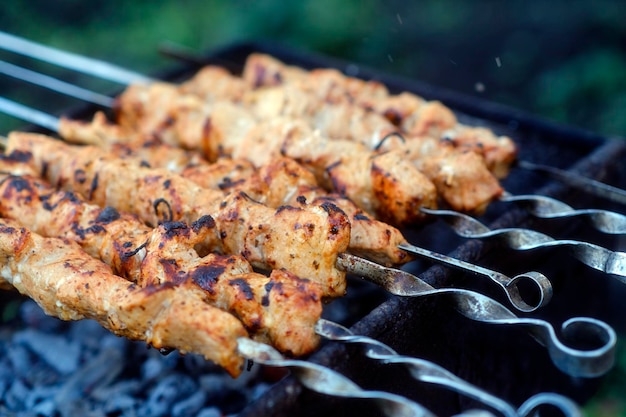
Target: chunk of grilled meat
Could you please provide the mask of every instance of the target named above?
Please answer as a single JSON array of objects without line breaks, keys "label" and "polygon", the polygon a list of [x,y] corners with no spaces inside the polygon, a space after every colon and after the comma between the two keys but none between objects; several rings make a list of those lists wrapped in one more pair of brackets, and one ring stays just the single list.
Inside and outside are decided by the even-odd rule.
[{"label": "chunk of grilled meat", "polygon": [[386,223],[376,220],[362,210],[351,200],[339,194],[334,193],[330,194],[317,185],[317,181],[312,173],[294,160],[286,157],[280,157],[264,165],[246,180],[232,186],[233,190],[241,190],[256,200],[271,207],[279,207],[286,204],[295,206],[304,205],[323,205],[331,202],[345,212],[351,224],[351,234],[349,248],[349,252],[385,265],[395,265],[407,262],[411,259],[406,252],[397,248],[406,240],[400,231]]},{"label": "chunk of grilled meat", "polygon": [[[255,338],[270,343],[279,350],[295,355],[310,353],[319,344],[313,326],[321,315],[321,286],[280,270],[273,271],[269,278],[255,272],[243,257],[210,254],[201,258],[195,249],[212,231],[214,223],[208,215],[194,223],[191,227],[181,222],[164,223],[156,229],[149,228],[135,217],[108,207],[104,209],[87,203],[71,192],[57,191],[34,177],[0,174],[0,216],[15,219],[31,230],[46,237],[61,237],[77,242],[86,252],[108,264],[117,275],[121,275],[143,287],[168,283],[197,287],[206,293],[202,296],[212,305],[234,314]],[[4,157],[0,162],[0,170],[6,172],[9,167],[9,158]]]},{"label": "chunk of grilled meat", "polygon": [[36,301],[46,313],[64,320],[93,319],[115,334],[135,340],[141,340],[156,348],[174,348],[184,352],[198,353],[221,366],[232,376],[236,376],[241,372],[244,361],[237,351],[237,339],[248,336],[241,323],[232,315],[205,303],[198,293],[183,287],[164,285],[141,288],[112,273],[108,266],[84,252],[75,242],[57,238],[46,238],[31,232],[14,221],[0,218],[0,260],[3,265],[0,275],[0,280],[10,284],[20,292]]},{"label": "chunk of grilled meat", "polygon": [[14,132],[8,136],[7,151],[19,150],[32,153],[35,166],[52,184],[74,190],[100,206],[114,206],[117,210],[133,213],[149,224],[156,225],[162,221],[184,221],[190,224],[207,214],[212,215],[216,223],[214,231],[203,243],[208,251],[242,255],[255,266],[269,270],[284,268],[297,276],[314,280],[322,285],[325,296],[339,296],[345,292],[345,273],[336,267],[337,255],[347,250],[350,239],[350,224],[345,214],[331,203],[305,209],[286,206],[273,209],[252,200],[244,194],[237,193],[226,196],[220,191],[206,189],[168,171],[142,167],[138,162],[105,156],[98,148],[71,146],[42,135]]},{"label": "chunk of grilled meat", "polygon": [[110,123],[102,112],[96,112],[92,120],[88,122],[60,117],[58,133],[64,140],[71,143],[97,146],[120,157],[131,157],[141,159],[145,164],[155,168],[164,168],[174,172],[181,172],[189,167],[206,163],[206,159],[198,152],[185,150],[173,145],[164,143],[154,136],[146,135],[139,137],[136,133],[116,124]]},{"label": "chunk of grilled meat", "polygon": [[[471,151],[462,152],[450,146],[441,146],[438,140],[428,137],[406,137],[390,136],[381,144],[380,151],[385,155],[393,155],[401,160],[405,159],[414,160],[417,168],[427,176],[435,185],[439,196],[454,210],[469,213],[480,214],[484,211],[489,203],[502,194],[503,190],[499,182],[486,168],[481,157]],[[419,159],[414,158],[414,155],[420,155]]]},{"label": "chunk of grilled meat", "polygon": [[[65,238],[77,242],[85,251],[109,265],[116,274],[137,282],[142,262],[146,252],[143,246],[151,230],[135,217],[126,213],[121,213],[111,207],[102,208],[98,206],[86,204],[81,198],[72,192],[55,190],[47,184],[32,176],[0,174],[0,216],[17,220],[33,231],[44,236]],[[6,160],[1,160],[0,165],[5,173],[6,166],[2,166]]]},{"label": "chunk of grilled meat", "polygon": [[170,222],[159,225],[146,244],[147,255],[142,265],[140,284],[144,286],[169,282],[191,288],[202,289],[213,305],[229,311],[241,319],[244,325],[255,339],[269,343],[282,352],[298,356],[310,353],[318,346],[319,340],[314,328],[322,313],[322,288],[318,283],[299,278],[285,270],[274,270],[267,276],[254,272],[248,262],[240,256],[209,254],[203,257],[198,256],[193,246],[202,243],[211,226],[199,220],[190,227],[182,222]]},{"label": "chunk of grilled meat", "polygon": [[[469,126],[459,123],[455,115],[448,107],[437,101],[428,101],[412,93],[404,92],[396,95],[390,94],[386,87],[377,81],[367,81],[345,75],[334,69],[315,69],[308,71],[295,67],[286,65],[273,57],[263,54],[250,54],[244,68],[243,77],[251,88],[264,89],[268,86],[273,93],[262,93],[274,96],[274,100],[278,99],[277,87],[290,86],[320,100],[335,104],[354,104],[364,109],[371,110],[387,119],[405,134],[421,136],[427,135],[437,138],[450,138],[455,146],[473,151],[483,156],[489,169],[501,178],[506,175],[511,164],[516,158],[517,150],[513,141],[508,136],[498,136],[491,130]],[[197,83],[198,90],[203,87],[203,83]],[[283,99],[288,100],[288,94],[283,93]],[[362,136],[364,139],[376,131],[371,130],[369,135]],[[379,121],[375,126],[381,126]]]}]

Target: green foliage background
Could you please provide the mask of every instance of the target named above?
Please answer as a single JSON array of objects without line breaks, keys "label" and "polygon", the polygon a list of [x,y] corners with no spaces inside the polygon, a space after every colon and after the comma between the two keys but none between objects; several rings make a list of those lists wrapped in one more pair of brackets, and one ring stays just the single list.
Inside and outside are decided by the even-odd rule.
[{"label": "green foliage background", "polygon": [[[215,1],[185,0],[124,1],[112,0],[78,1],[16,0],[0,5],[0,30],[64,49],[109,61],[141,72],[152,73],[172,65],[172,61],[158,54],[158,46],[166,40],[199,51],[248,40],[267,40],[298,48],[319,52],[509,105],[550,119],[612,136],[624,136],[626,126],[626,2],[607,0],[592,1],[454,0],[403,1],[349,0],[258,1],[248,0]],[[602,392],[585,410],[589,416],[626,415],[622,392],[626,386],[626,352],[619,357],[620,367],[610,375]],[[0,93],[54,114],[75,101],[42,93],[35,88],[0,77]],[[49,74],[104,92],[120,87],[1,53],[0,58],[43,69]],[[23,124],[11,118],[0,116],[2,133]]]}]

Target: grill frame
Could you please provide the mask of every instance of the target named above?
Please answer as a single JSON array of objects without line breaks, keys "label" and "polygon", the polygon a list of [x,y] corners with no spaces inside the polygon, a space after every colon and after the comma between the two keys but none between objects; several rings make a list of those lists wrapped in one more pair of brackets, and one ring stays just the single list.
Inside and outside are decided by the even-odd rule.
[{"label": "grill frame", "polygon": [[[602,379],[575,381],[561,373],[551,364],[544,349],[522,330],[475,323],[463,318],[433,297],[426,299],[409,299],[389,296],[351,325],[354,332],[379,339],[403,354],[429,359],[515,405],[541,390],[559,392],[581,402],[588,401]],[[240,71],[246,57],[253,52],[267,53],[287,63],[309,69],[320,67],[357,70],[356,77],[381,81],[393,92],[410,91],[430,100],[439,100],[455,111],[461,121],[493,128],[497,133],[511,135],[520,145],[520,158],[569,170],[625,188],[625,169],[618,164],[626,155],[626,142],[579,129],[554,123],[505,106],[461,94],[414,80],[383,73],[317,54],[261,42],[230,45],[209,53],[200,61],[224,66],[234,72]],[[550,306],[529,316],[545,319],[556,325],[575,315],[587,315],[604,320],[620,331],[615,315],[615,306],[600,301],[626,291],[603,274],[588,270],[565,255],[512,253],[490,243],[459,240],[439,221],[417,230],[407,231],[407,237],[412,243],[511,274],[537,267],[554,282],[555,296]],[[444,390],[414,381],[405,370],[378,365],[360,355],[358,347],[326,342],[323,347],[308,359],[341,372],[365,388],[387,390],[412,398],[438,414],[449,415],[481,405]],[[241,412],[240,416],[335,415],[351,415],[358,411],[364,415],[376,415],[378,410],[360,402],[329,398],[306,390],[292,377],[286,377]],[[602,241],[603,246],[614,247],[617,238],[600,236],[580,221],[548,222],[534,219],[520,209],[498,203],[493,205],[481,219],[492,228],[520,226],[536,228],[550,234]],[[522,170],[514,169],[510,177],[503,181],[505,188],[514,194],[537,193],[561,199],[576,207],[594,207],[620,210],[615,205]],[[499,292],[489,284],[460,273],[422,262],[414,262],[410,269],[435,287],[461,286],[480,291],[508,305]],[[188,64],[161,74],[159,78],[172,81],[185,79],[198,69],[197,65]],[[95,110],[95,106],[83,105],[65,112],[71,117],[86,118]],[[349,288],[359,285],[358,281],[351,280]],[[584,295],[575,289],[580,286],[585,288]],[[526,372],[528,366],[541,372]],[[43,131],[32,127],[27,130]]]}]

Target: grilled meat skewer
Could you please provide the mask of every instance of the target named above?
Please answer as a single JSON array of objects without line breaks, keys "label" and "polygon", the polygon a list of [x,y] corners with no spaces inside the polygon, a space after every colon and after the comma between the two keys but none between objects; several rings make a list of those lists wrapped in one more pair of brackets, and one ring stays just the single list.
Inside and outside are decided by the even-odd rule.
[{"label": "grilled meat skewer", "polygon": [[[279,95],[276,87],[296,89],[304,94],[335,105],[340,108],[353,104],[366,110],[372,110],[375,114],[383,116],[393,125],[399,127],[403,133],[412,136],[422,136],[426,135],[451,142],[455,147],[471,150],[483,156],[489,169],[501,178],[505,176],[516,157],[516,148],[511,139],[505,136],[497,136],[491,130],[480,127],[473,127],[461,124],[451,110],[438,101],[429,101],[411,93],[390,94],[387,88],[380,82],[363,80],[353,77],[346,76],[337,70],[320,68],[307,71],[297,67],[289,66],[266,54],[251,54],[245,64],[242,77],[249,87],[264,90],[269,87],[269,92],[264,94]],[[185,91],[195,91],[200,94],[213,85],[205,75],[199,74],[185,83]],[[378,128],[384,125],[379,121]],[[320,115],[316,120],[324,119]],[[232,81],[235,85],[240,82]]]},{"label": "grilled meat skewer", "polygon": [[288,206],[272,209],[254,201],[241,192],[225,196],[223,192],[203,188],[190,181],[168,171],[142,167],[137,161],[123,160],[104,155],[100,149],[92,147],[74,147],[42,135],[13,132],[8,137],[7,152],[18,150],[31,153],[36,168],[51,184],[73,190],[98,205],[115,207],[119,211],[132,212],[148,224],[156,225],[164,219],[170,221],[184,221],[189,224],[210,213],[217,225],[203,243],[204,251],[243,255],[253,266],[268,270],[285,268],[297,276],[314,280],[322,285],[325,296],[332,297],[345,293],[345,273],[336,268],[337,255],[347,250],[350,238],[350,224],[345,214],[332,204],[304,208]]},{"label": "grilled meat skewer", "polygon": [[142,288],[113,274],[108,266],[84,252],[75,242],[57,238],[46,238],[31,232],[14,221],[0,218],[0,256],[3,266],[0,276],[0,283],[8,283],[20,292],[36,301],[47,314],[66,320],[93,319],[117,335],[136,340],[142,340],[156,348],[175,348],[181,351],[198,353],[221,366],[232,376],[240,375],[244,359],[237,353],[237,339],[248,335],[239,321],[230,314],[205,303],[198,293],[187,288],[165,285]]},{"label": "grilled meat skewer", "polygon": [[[170,84],[154,83],[148,86],[136,85],[129,86],[117,100],[117,121],[123,126],[141,133],[155,135],[165,142],[189,149],[201,149],[209,160],[214,160],[221,156],[244,157],[239,151],[255,158],[253,162],[258,165],[279,154],[290,156],[281,145],[295,136],[307,139],[307,152],[314,152],[314,148],[324,147],[330,139],[317,133],[303,118],[282,117],[269,120],[260,120],[252,111],[241,105],[226,101],[207,104],[195,96],[181,95],[177,87]],[[457,170],[467,177],[460,180],[450,180],[456,173],[456,165],[449,165],[450,156],[455,153],[459,155],[464,153],[436,140],[432,141],[436,146],[447,147],[446,159],[433,158],[433,152],[425,158],[440,166],[436,174],[448,178],[446,188],[461,195],[468,195],[472,198],[457,208],[448,202],[452,209],[459,210],[476,205],[477,211],[502,193],[497,180],[478,156],[473,170]],[[379,197],[385,191],[374,189],[375,182],[363,188],[362,183],[368,180],[376,170],[372,164],[378,152],[372,149],[369,139],[367,145],[356,141],[340,140],[340,152],[334,155],[333,163],[351,165],[350,170],[357,166],[362,173],[357,183],[346,188],[370,193],[360,197],[360,201],[368,201],[370,206],[360,207],[368,212],[377,206],[382,206],[379,212],[392,213],[386,200],[380,201]],[[414,166],[418,161],[404,161],[403,176],[395,173],[393,180],[403,184],[426,184],[430,181]],[[426,203],[434,198],[432,183],[425,189],[420,189],[420,194],[408,196],[403,205],[411,205],[413,201],[424,199]],[[470,190],[456,190],[457,183],[477,182],[492,176],[487,185],[477,190],[478,195],[472,195]],[[321,172],[334,166],[310,159],[318,164],[315,169]],[[406,219],[399,216],[395,224],[399,225],[417,219]],[[352,176],[340,181],[344,183],[356,179]],[[387,167],[385,175],[391,175],[393,168]],[[333,183],[326,181],[323,186],[330,187]],[[351,156],[355,149],[359,154]],[[382,140],[377,137],[376,144]]]},{"label": "grilled meat skewer", "polygon": [[[377,220],[369,213],[364,212],[350,200],[340,194],[328,194],[323,188],[319,187],[314,176],[294,161],[284,157],[273,158],[257,170],[247,159],[220,158],[214,164],[202,160],[190,161],[190,165],[183,167],[178,163],[171,163],[163,156],[170,152],[171,146],[164,144],[160,147],[151,142],[144,146],[134,143],[130,144],[120,143],[117,138],[128,138],[119,126],[107,123],[103,114],[98,113],[90,123],[62,118],[59,122],[59,131],[62,137],[70,142],[93,144],[104,148],[121,157],[139,157],[153,167],[164,167],[174,171],[206,188],[245,192],[256,200],[275,209],[283,205],[301,206],[303,200],[298,197],[304,197],[307,202],[314,205],[330,202],[338,206],[349,216],[351,225],[351,237],[349,247],[350,252],[388,266],[406,262],[410,259],[405,252],[396,248],[405,240],[399,230]],[[394,205],[390,207],[397,211],[404,210],[403,217],[412,218],[417,214],[421,216],[418,203],[400,208],[398,202],[404,201],[400,187],[405,184],[393,184],[380,164],[375,163],[376,170],[373,174],[375,179],[380,182],[388,182],[376,188],[387,191],[381,197],[386,196]],[[176,148],[180,152],[186,152]]]},{"label": "grilled meat skewer", "polygon": [[[208,105],[196,97],[181,96],[176,88],[168,84],[153,84],[149,86],[130,86],[119,99],[119,123],[127,129],[143,134],[151,134],[160,138],[163,142],[189,149],[201,150],[209,160],[214,161],[220,157],[249,158],[257,167],[280,155],[290,156],[282,151],[281,145],[291,134],[308,135],[314,133],[304,121],[285,118],[268,121],[261,121],[245,108],[230,102]],[[359,169],[358,182],[346,190],[360,190],[357,203],[368,202],[360,206],[363,210],[384,216],[395,225],[416,223],[425,217],[417,210],[405,210],[405,206],[414,206],[416,201],[431,208],[436,198],[436,191],[432,183],[409,162],[405,162],[401,175],[384,166],[384,175],[393,175],[392,180],[400,184],[414,184],[410,187],[397,187],[404,192],[395,195],[394,202],[399,201],[400,209],[385,199],[379,198],[386,192],[371,178],[381,171],[373,164],[376,153],[363,146],[359,148],[359,154],[350,157],[351,146],[359,144],[347,141],[349,149],[343,149],[344,159],[355,159]],[[356,175],[342,180],[342,183],[356,180]],[[328,167],[319,165],[316,169],[321,172]],[[332,182],[325,182],[325,186],[332,187]],[[411,194],[418,187],[424,187]],[[346,195],[352,199],[358,196]],[[311,140],[318,139],[316,134]]]},{"label": "grilled meat skewer", "polygon": [[238,317],[255,339],[270,343],[280,351],[300,356],[317,348],[318,339],[312,328],[321,314],[321,289],[317,284],[296,277],[284,270],[273,270],[269,277],[254,272],[248,262],[240,256],[210,254],[200,257],[193,247],[202,242],[213,226],[212,219],[206,217],[190,226],[180,222],[166,223],[153,230],[134,216],[119,212],[111,207],[103,208],[89,204],[71,192],[57,191],[41,181],[28,175],[14,176],[6,174],[14,166],[16,171],[25,163],[4,157],[0,162],[0,168],[5,174],[0,174],[0,216],[17,220],[34,232],[47,237],[62,237],[77,242],[86,252],[111,266],[114,272],[144,287],[168,283],[189,286],[200,291],[207,302]]}]

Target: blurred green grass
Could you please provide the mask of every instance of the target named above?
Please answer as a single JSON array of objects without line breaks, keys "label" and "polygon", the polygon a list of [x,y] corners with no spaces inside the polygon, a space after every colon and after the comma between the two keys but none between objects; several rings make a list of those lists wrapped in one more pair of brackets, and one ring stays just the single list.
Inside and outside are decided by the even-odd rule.
[{"label": "blurred green grass", "polygon": [[[404,1],[308,0],[298,2],[237,0],[228,1],[166,0],[124,2],[119,0],[61,1],[29,0],[6,3],[0,6],[0,30],[8,32],[63,49],[105,60],[145,73],[153,73],[172,66],[172,61],[158,54],[158,46],[165,40],[199,51],[248,40],[266,40],[297,48],[319,52],[515,107],[552,120],[594,131],[609,136],[626,136],[626,24],[626,2],[603,0],[593,2],[560,0],[548,2],[479,0],[468,2],[449,0]],[[626,403],[622,397],[626,384],[626,351],[621,340],[617,367],[606,379],[601,391],[584,409],[587,416],[626,416]],[[52,113],[75,104],[71,99],[41,93],[33,87],[0,78],[1,94]],[[106,93],[120,87],[46,66],[39,66],[54,75]],[[0,115],[3,134],[24,123]],[[15,55],[0,53],[0,58],[16,62]],[[31,64],[29,60],[17,59],[18,63]]]},{"label": "blurred green grass", "polygon": [[[231,1],[165,0],[127,2],[110,0],[48,2],[44,0],[12,1],[1,8],[0,29],[47,44],[96,57],[147,73],[172,63],[157,53],[159,43],[169,41],[200,51],[240,41],[264,39],[294,47],[320,52],[516,107],[547,118],[611,136],[623,136],[626,128],[626,28],[622,19],[626,14],[626,2],[603,0],[594,2],[561,0],[546,2],[480,0],[469,2],[450,0],[405,1],[309,0],[299,2],[236,0]],[[32,93],[21,86],[19,91],[4,83],[0,87],[28,101]]]}]

